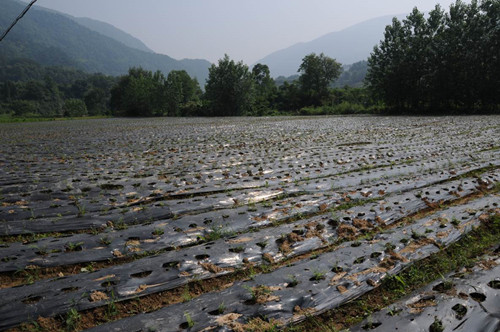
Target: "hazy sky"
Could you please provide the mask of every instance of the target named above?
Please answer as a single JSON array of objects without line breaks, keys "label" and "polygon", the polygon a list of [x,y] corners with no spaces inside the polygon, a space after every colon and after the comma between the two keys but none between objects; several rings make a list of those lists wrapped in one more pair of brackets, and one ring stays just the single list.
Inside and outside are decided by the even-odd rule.
[{"label": "hazy sky", "polygon": [[80,17],[88,17],[109,23],[135,36],[156,52],[166,54],[178,59],[187,58],[202,58],[214,62],[226,53],[233,59],[241,60],[250,65],[272,52],[299,42],[309,41],[330,32],[337,31],[359,22],[379,16],[407,13],[415,6],[424,11],[430,10],[439,2],[446,10],[454,0],[62,0],[38,0],[37,5],[46,7]]}]

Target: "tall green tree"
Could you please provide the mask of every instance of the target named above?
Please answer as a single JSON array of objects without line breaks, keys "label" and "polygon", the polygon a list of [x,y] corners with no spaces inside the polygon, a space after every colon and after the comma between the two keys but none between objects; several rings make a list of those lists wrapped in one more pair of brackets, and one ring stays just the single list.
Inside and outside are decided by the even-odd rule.
[{"label": "tall green tree", "polygon": [[274,81],[270,75],[270,71],[268,66],[264,64],[257,63],[252,69],[252,73],[253,77],[255,90],[254,89],[255,97],[255,115],[262,115],[266,113],[270,108],[273,101],[276,96],[277,90],[276,85]]},{"label": "tall green tree", "polygon": [[189,115],[184,113],[184,109],[188,103],[199,101],[202,92],[198,82],[195,78],[191,78],[185,70],[179,71],[171,71],[168,75],[165,83],[167,103],[167,116],[174,116]]},{"label": "tall green tree", "polygon": [[481,2],[480,9],[483,13],[481,24],[483,30],[480,42],[479,52],[481,50],[480,57],[483,59],[487,59],[487,61],[482,61],[482,71],[481,76],[482,78],[480,94],[481,94],[481,99],[490,111],[494,109],[496,104],[497,110],[500,103],[500,72],[500,21],[500,1],[496,0],[487,0]]},{"label": "tall green tree", "polygon": [[328,96],[328,88],[331,83],[340,76],[341,70],[341,64],[335,60],[323,54],[317,55],[315,53],[311,53],[303,58],[302,62],[298,70],[301,74],[299,78],[300,88],[306,105],[312,105],[316,106],[321,105],[323,99]]},{"label": "tall green tree", "polygon": [[159,116],[163,115],[166,109],[165,78],[163,74],[158,71],[154,73],[140,68],[130,68],[128,75],[122,76],[117,84],[111,91],[111,106],[116,115],[137,116]]},{"label": "tall green tree", "polygon": [[234,116],[252,114],[254,103],[254,81],[251,73],[246,65],[241,62],[236,62],[230,59],[227,53],[223,58],[219,60],[217,65],[213,64],[209,69],[209,76],[205,88],[205,99],[207,103],[208,115],[217,116]]},{"label": "tall green tree", "polygon": [[367,73],[366,79],[368,86],[376,97],[383,100],[391,107],[403,108],[403,104],[404,84],[403,80],[404,78],[400,71],[402,64],[404,52],[402,42],[405,38],[401,22],[394,17],[391,25],[386,26],[384,34],[384,38],[379,45],[375,47],[371,56],[368,61],[369,69]]}]

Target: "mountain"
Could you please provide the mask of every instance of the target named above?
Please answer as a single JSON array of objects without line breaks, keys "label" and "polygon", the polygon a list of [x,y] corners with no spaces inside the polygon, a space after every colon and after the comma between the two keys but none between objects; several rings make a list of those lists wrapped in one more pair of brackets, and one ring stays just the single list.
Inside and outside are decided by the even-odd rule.
[{"label": "mountain", "polygon": [[103,35],[111,38],[121,42],[127,46],[133,48],[147,52],[154,53],[151,49],[146,46],[143,42],[127,33],[117,28],[110,24],[96,20],[88,18],[82,17],[69,17],[78,23],[90,29]]},{"label": "mountain", "polygon": [[[335,59],[342,64],[350,64],[367,59],[375,46],[383,39],[383,35],[386,25],[391,24],[393,16],[383,16],[366,21],[352,26],[340,31],[330,33],[309,42],[295,44],[289,47],[275,52],[256,62],[268,65],[273,77],[282,76],[288,76],[296,74],[304,56],[311,53],[323,53]],[[402,19],[407,15],[395,15],[398,19]]]},{"label": "mountain", "polygon": [[[175,70],[185,70],[192,76],[197,78],[202,84],[208,76],[208,69],[211,64],[205,60],[193,60],[189,59],[177,60],[165,55],[153,53],[127,46],[122,42],[101,34],[78,23],[65,15],[52,11],[41,9],[34,6],[13,29],[0,45],[0,56],[4,58],[24,58],[33,60],[43,65],[73,67],[90,73],[99,72],[110,75],[118,75],[125,74],[130,67],[139,66],[152,71],[160,70],[165,73]],[[12,21],[24,8],[25,4],[15,0],[0,0],[0,30],[4,31]],[[86,22],[96,29],[98,24]],[[102,24],[99,29],[102,31]]]},{"label": "mountain", "polygon": [[[368,63],[366,60],[362,60],[351,65],[346,65],[342,66],[342,72],[338,79],[333,82],[329,87],[336,88],[341,88],[347,86],[355,88],[358,87],[362,87],[368,70]],[[299,74],[295,74],[287,77],[283,76],[279,76],[274,79],[275,84],[279,87],[283,85],[286,82],[290,84],[293,82],[298,80],[300,75]]]},{"label": "mountain", "polygon": [[334,83],[333,81],[332,87],[336,87],[338,88],[346,86],[353,87],[362,87],[368,70],[368,63],[366,60],[362,60],[351,65],[347,65],[343,67],[343,71],[338,79]]},{"label": "mountain", "polygon": [[35,7],[39,10],[45,11],[56,14],[62,15],[68,18],[89,29],[116,40],[124,44],[129,47],[147,52],[154,53],[154,51],[149,48],[140,40],[108,23],[100,21],[85,17],[75,17],[68,14],[64,13],[51,9],[39,6]]}]

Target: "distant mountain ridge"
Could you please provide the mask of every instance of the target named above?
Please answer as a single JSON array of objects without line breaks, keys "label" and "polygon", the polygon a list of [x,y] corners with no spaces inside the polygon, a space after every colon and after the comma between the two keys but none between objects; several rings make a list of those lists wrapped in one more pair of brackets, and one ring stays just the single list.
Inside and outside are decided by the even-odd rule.
[{"label": "distant mountain ridge", "polygon": [[[142,41],[126,32],[117,28],[111,24],[101,21],[85,17],[77,17],[55,10],[43,7],[38,5],[36,9],[49,12],[55,14],[62,15],[89,29],[116,40],[124,44],[129,47],[147,52],[154,53],[154,51],[147,47]],[[24,5],[26,5],[19,0],[14,0]]]},{"label": "distant mountain ridge", "polygon": [[133,48],[147,52],[154,53],[154,51],[147,47],[142,41],[123,31],[110,24],[100,21],[84,17],[69,17],[78,23],[90,29],[103,35],[114,39],[121,42],[127,46]]},{"label": "distant mountain ridge", "polygon": [[389,15],[368,20],[339,31],[330,33],[309,42],[298,43],[287,48],[272,53],[257,62],[268,65],[273,77],[282,76],[288,76],[296,74],[304,56],[313,52],[318,54],[322,53],[336,59],[339,62],[344,65],[352,64],[367,59],[375,46],[383,39],[385,27],[391,23],[394,16],[401,20],[407,15]]},{"label": "distant mountain ridge", "polygon": [[[77,23],[78,19],[72,18],[60,13],[34,6],[2,42],[0,46],[0,56],[8,59],[17,58],[25,58],[33,60],[43,65],[52,65],[72,67],[92,73],[99,72],[110,75],[121,75],[126,73],[130,67],[139,66],[149,70],[160,70],[165,73],[175,70],[185,70],[191,75],[203,83],[208,76],[208,69],[212,63],[205,60],[186,59],[177,60],[165,55],[153,53],[149,50],[143,50],[144,46],[134,44],[141,49],[129,47],[125,43],[131,44],[130,38],[124,42],[124,32],[119,33],[105,23],[84,19]],[[0,30],[4,31],[16,16],[23,10],[25,3],[14,0],[0,0]],[[108,30],[107,34],[115,37],[104,36],[103,30]],[[90,29],[84,25],[92,25],[94,29]]]}]

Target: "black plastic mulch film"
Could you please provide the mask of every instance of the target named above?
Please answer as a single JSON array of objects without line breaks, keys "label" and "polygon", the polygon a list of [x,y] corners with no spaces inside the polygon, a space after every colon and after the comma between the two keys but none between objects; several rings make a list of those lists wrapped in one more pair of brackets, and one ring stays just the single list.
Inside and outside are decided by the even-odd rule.
[{"label": "black plastic mulch film", "polygon": [[[144,120],[134,124],[125,120],[56,124],[57,128],[44,124],[1,130],[0,179],[1,188],[0,235],[12,237],[23,235],[23,241],[5,242],[0,246],[0,272],[13,273],[36,266],[53,267],[100,261],[148,253],[147,257],[92,272],[86,268],[76,275],[38,281],[21,287],[0,289],[0,330],[37,318],[61,315],[72,309],[82,310],[107,305],[107,299],[92,300],[90,295],[97,292],[112,295],[114,301],[131,299],[179,287],[193,280],[202,280],[229,273],[250,264],[275,263],[331,245],[344,236],[343,229],[358,236],[379,226],[387,227],[422,210],[493,188],[499,181],[499,152],[487,139],[498,135],[493,126],[488,130],[480,117],[471,124],[459,119],[439,124],[443,129],[428,131],[441,118],[403,119],[380,118],[378,122],[370,118],[300,119],[244,120],[202,120],[196,125],[184,119],[175,119],[173,123]],[[186,303],[176,304],[148,314],[141,314],[96,328],[100,330],[183,330],[186,326],[186,312],[195,324],[190,330],[208,328],[231,329],[258,316],[288,324],[336,307],[376,286],[387,273],[396,273],[406,266],[439,250],[438,246],[449,245],[478,223],[481,215],[494,213],[499,197],[487,195],[464,204],[444,209],[409,225],[390,228],[375,235],[373,239],[346,242],[336,249],[253,278],[216,293],[204,294]],[[68,232],[64,237],[47,237],[30,241],[37,233]],[[494,168],[477,178],[465,174],[486,167]],[[223,238],[210,240],[217,231]],[[389,258],[394,264],[384,264]]]}]

